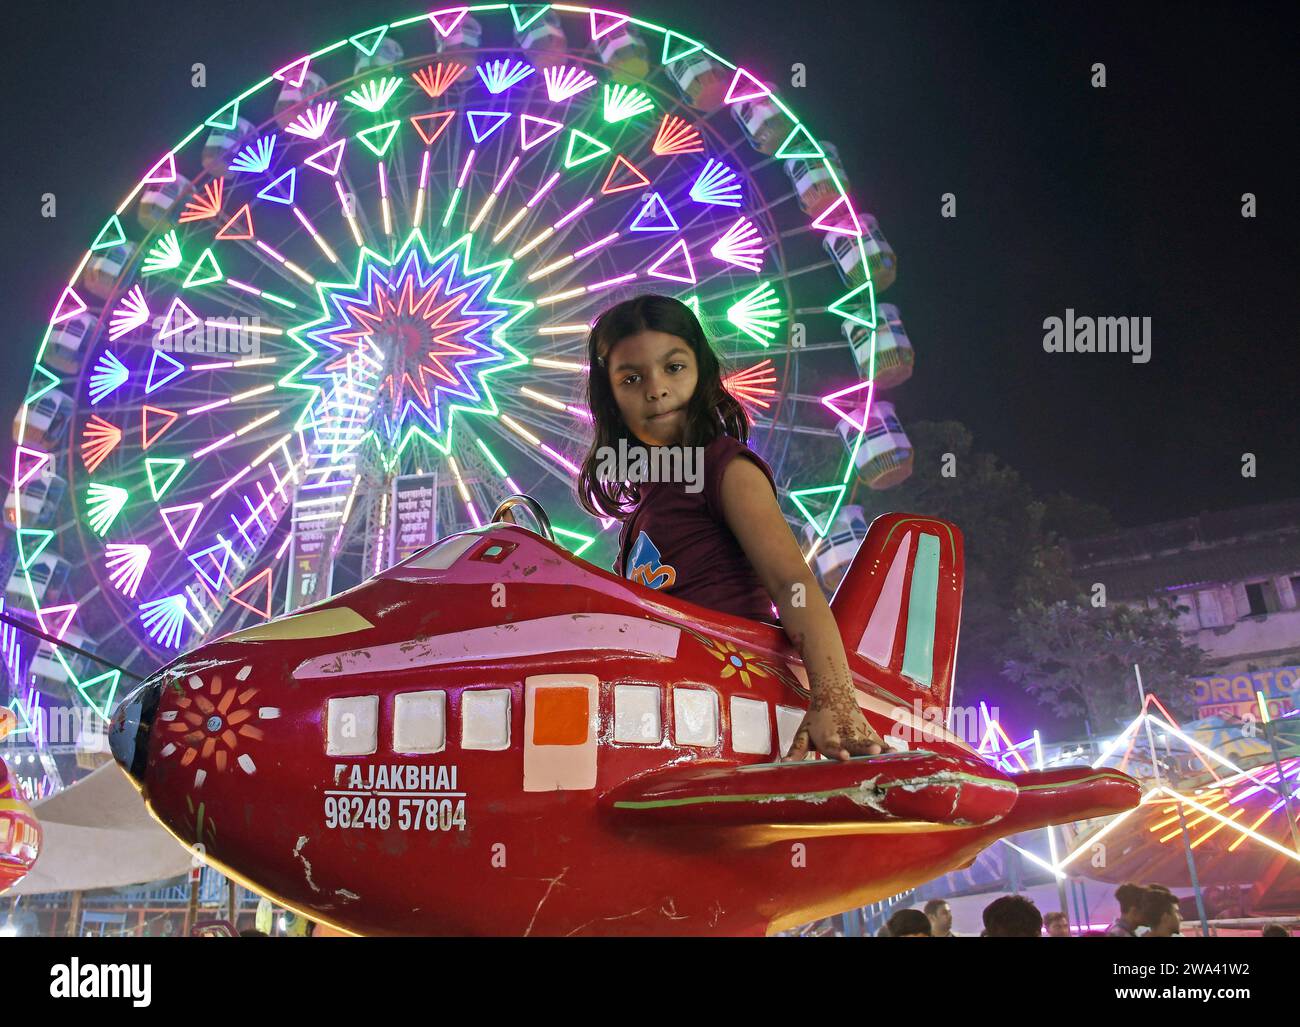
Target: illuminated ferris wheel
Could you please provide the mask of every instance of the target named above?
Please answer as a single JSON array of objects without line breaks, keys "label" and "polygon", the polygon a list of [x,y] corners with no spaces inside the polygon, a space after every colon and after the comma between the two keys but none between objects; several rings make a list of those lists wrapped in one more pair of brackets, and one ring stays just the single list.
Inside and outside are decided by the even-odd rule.
[{"label": "illuminated ferris wheel", "polygon": [[[448,533],[482,523],[507,494],[530,493],[550,512],[559,542],[606,568],[616,548],[617,524],[590,517],[573,502],[573,484],[591,432],[585,400],[584,336],[600,309],[640,291],[673,294],[694,307],[755,427],[750,444],[775,468],[782,506],[830,586],[865,531],[860,508],[846,502],[856,482],[884,488],[908,474],[912,449],[881,391],[910,375],[913,354],[895,310],[874,297],[894,279],[894,258],[873,217],[854,207],[834,146],[815,137],[763,78],[680,33],[618,13],[562,4],[448,8],[372,28],[289,62],[219,109],[147,168],[101,229],[55,304],[16,426],[5,604],[48,632],[142,674],[205,638],[298,608],[346,588]],[[118,672],[7,632],[3,652],[12,681],[109,708]]]}]

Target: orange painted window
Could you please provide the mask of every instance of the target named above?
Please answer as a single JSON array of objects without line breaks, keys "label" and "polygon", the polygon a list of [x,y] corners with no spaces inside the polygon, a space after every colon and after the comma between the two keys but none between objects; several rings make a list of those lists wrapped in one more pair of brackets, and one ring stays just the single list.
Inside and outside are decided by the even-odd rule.
[{"label": "orange painted window", "polygon": [[533,745],[582,745],[588,740],[589,694],[587,687],[547,687],[538,689],[535,694],[533,736]]}]

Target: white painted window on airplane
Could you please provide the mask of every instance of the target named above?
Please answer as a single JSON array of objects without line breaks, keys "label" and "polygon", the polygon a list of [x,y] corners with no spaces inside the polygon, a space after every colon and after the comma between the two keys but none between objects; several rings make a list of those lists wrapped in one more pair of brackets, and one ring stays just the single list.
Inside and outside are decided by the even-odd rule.
[{"label": "white painted window on airplane", "polygon": [[327,714],[327,756],[356,756],[373,754],[377,751],[378,695],[329,698]]},{"label": "white painted window on airplane", "polygon": [[510,689],[481,689],[463,692],[461,702],[462,737],[460,746],[465,749],[492,750],[504,750],[510,747]]},{"label": "white painted window on airplane", "polygon": [[614,740],[618,742],[637,743],[659,743],[662,739],[661,691],[658,687],[647,685],[617,685],[614,690],[615,722]]},{"label": "white painted window on airplane", "polygon": [[736,753],[763,755],[771,755],[771,726],[767,703],[734,695],[730,702],[732,746]]},{"label": "white painted window on airplane", "polygon": [[677,744],[710,748],[718,743],[718,706],[716,694],[710,689],[675,688],[673,692],[674,705],[675,737]]},{"label": "white painted window on airplane", "polygon": [[397,694],[395,698],[394,717],[393,748],[395,752],[406,754],[428,754],[444,751],[446,744],[446,692],[441,690],[427,690]]},{"label": "white painted window on airplane", "polygon": [[801,710],[780,705],[776,705],[776,714],[778,737],[778,755],[783,756],[788,752],[797,731],[804,718],[805,713]]}]

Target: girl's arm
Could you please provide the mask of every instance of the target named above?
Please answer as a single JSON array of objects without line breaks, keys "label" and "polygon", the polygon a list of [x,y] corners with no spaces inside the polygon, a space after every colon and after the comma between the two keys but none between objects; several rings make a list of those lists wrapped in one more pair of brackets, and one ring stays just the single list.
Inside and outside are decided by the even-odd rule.
[{"label": "girl's arm", "polygon": [[838,628],[828,604],[778,506],[776,497],[764,472],[751,460],[737,457],[725,468],[720,489],[724,518],[778,608],[784,630],[802,657],[811,690],[810,709],[794,738],[787,760],[803,760],[810,744],[825,756],[845,760],[852,756],[877,754],[883,750],[882,742],[867,723],[856,702],[850,669]]}]

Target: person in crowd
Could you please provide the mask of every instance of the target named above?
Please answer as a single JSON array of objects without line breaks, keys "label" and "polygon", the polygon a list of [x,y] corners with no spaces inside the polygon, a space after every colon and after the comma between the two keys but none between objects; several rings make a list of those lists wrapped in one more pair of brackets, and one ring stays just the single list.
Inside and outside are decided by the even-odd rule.
[{"label": "person in crowd", "polygon": [[1043,922],[1047,937],[1071,937],[1069,920],[1066,913],[1058,911],[1044,913]]},{"label": "person in crowd", "polygon": [[904,908],[896,911],[891,915],[886,925],[891,937],[932,937],[931,921],[922,911],[911,908]]},{"label": "person in crowd", "polygon": [[931,927],[931,936],[936,937],[955,937],[959,936],[952,930],[952,914],[951,909],[947,901],[942,899],[931,899],[923,906],[923,912],[929,919]]},{"label": "person in crowd", "polygon": [[1018,895],[1007,895],[994,900],[983,911],[984,937],[1040,937],[1042,933],[1043,917],[1031,899]]},{"label": "person in crowd", "polygon": [[1120,908],[1120,914],[1106,931],[1106,937],[1136,937],[1138,927],[1142,925],[1141,905],[1147,890],[1134,882],[1126,882],[1116,890],[1115,896]]},{"label": "person in crowd", "polygon": [[1261,937],[1290,937],[1290,934],[1285,927],[1279,924],[1268,924],[1261,930]]},{"label": "person in crowd", "polygon": [[1141,919],[1147,930],[1143,936],[1148,937],[1170,937],[1178,934],[1181,920],[1178,898],[1162,886],[1153,886],[1146,889],[1139,908]]}]

